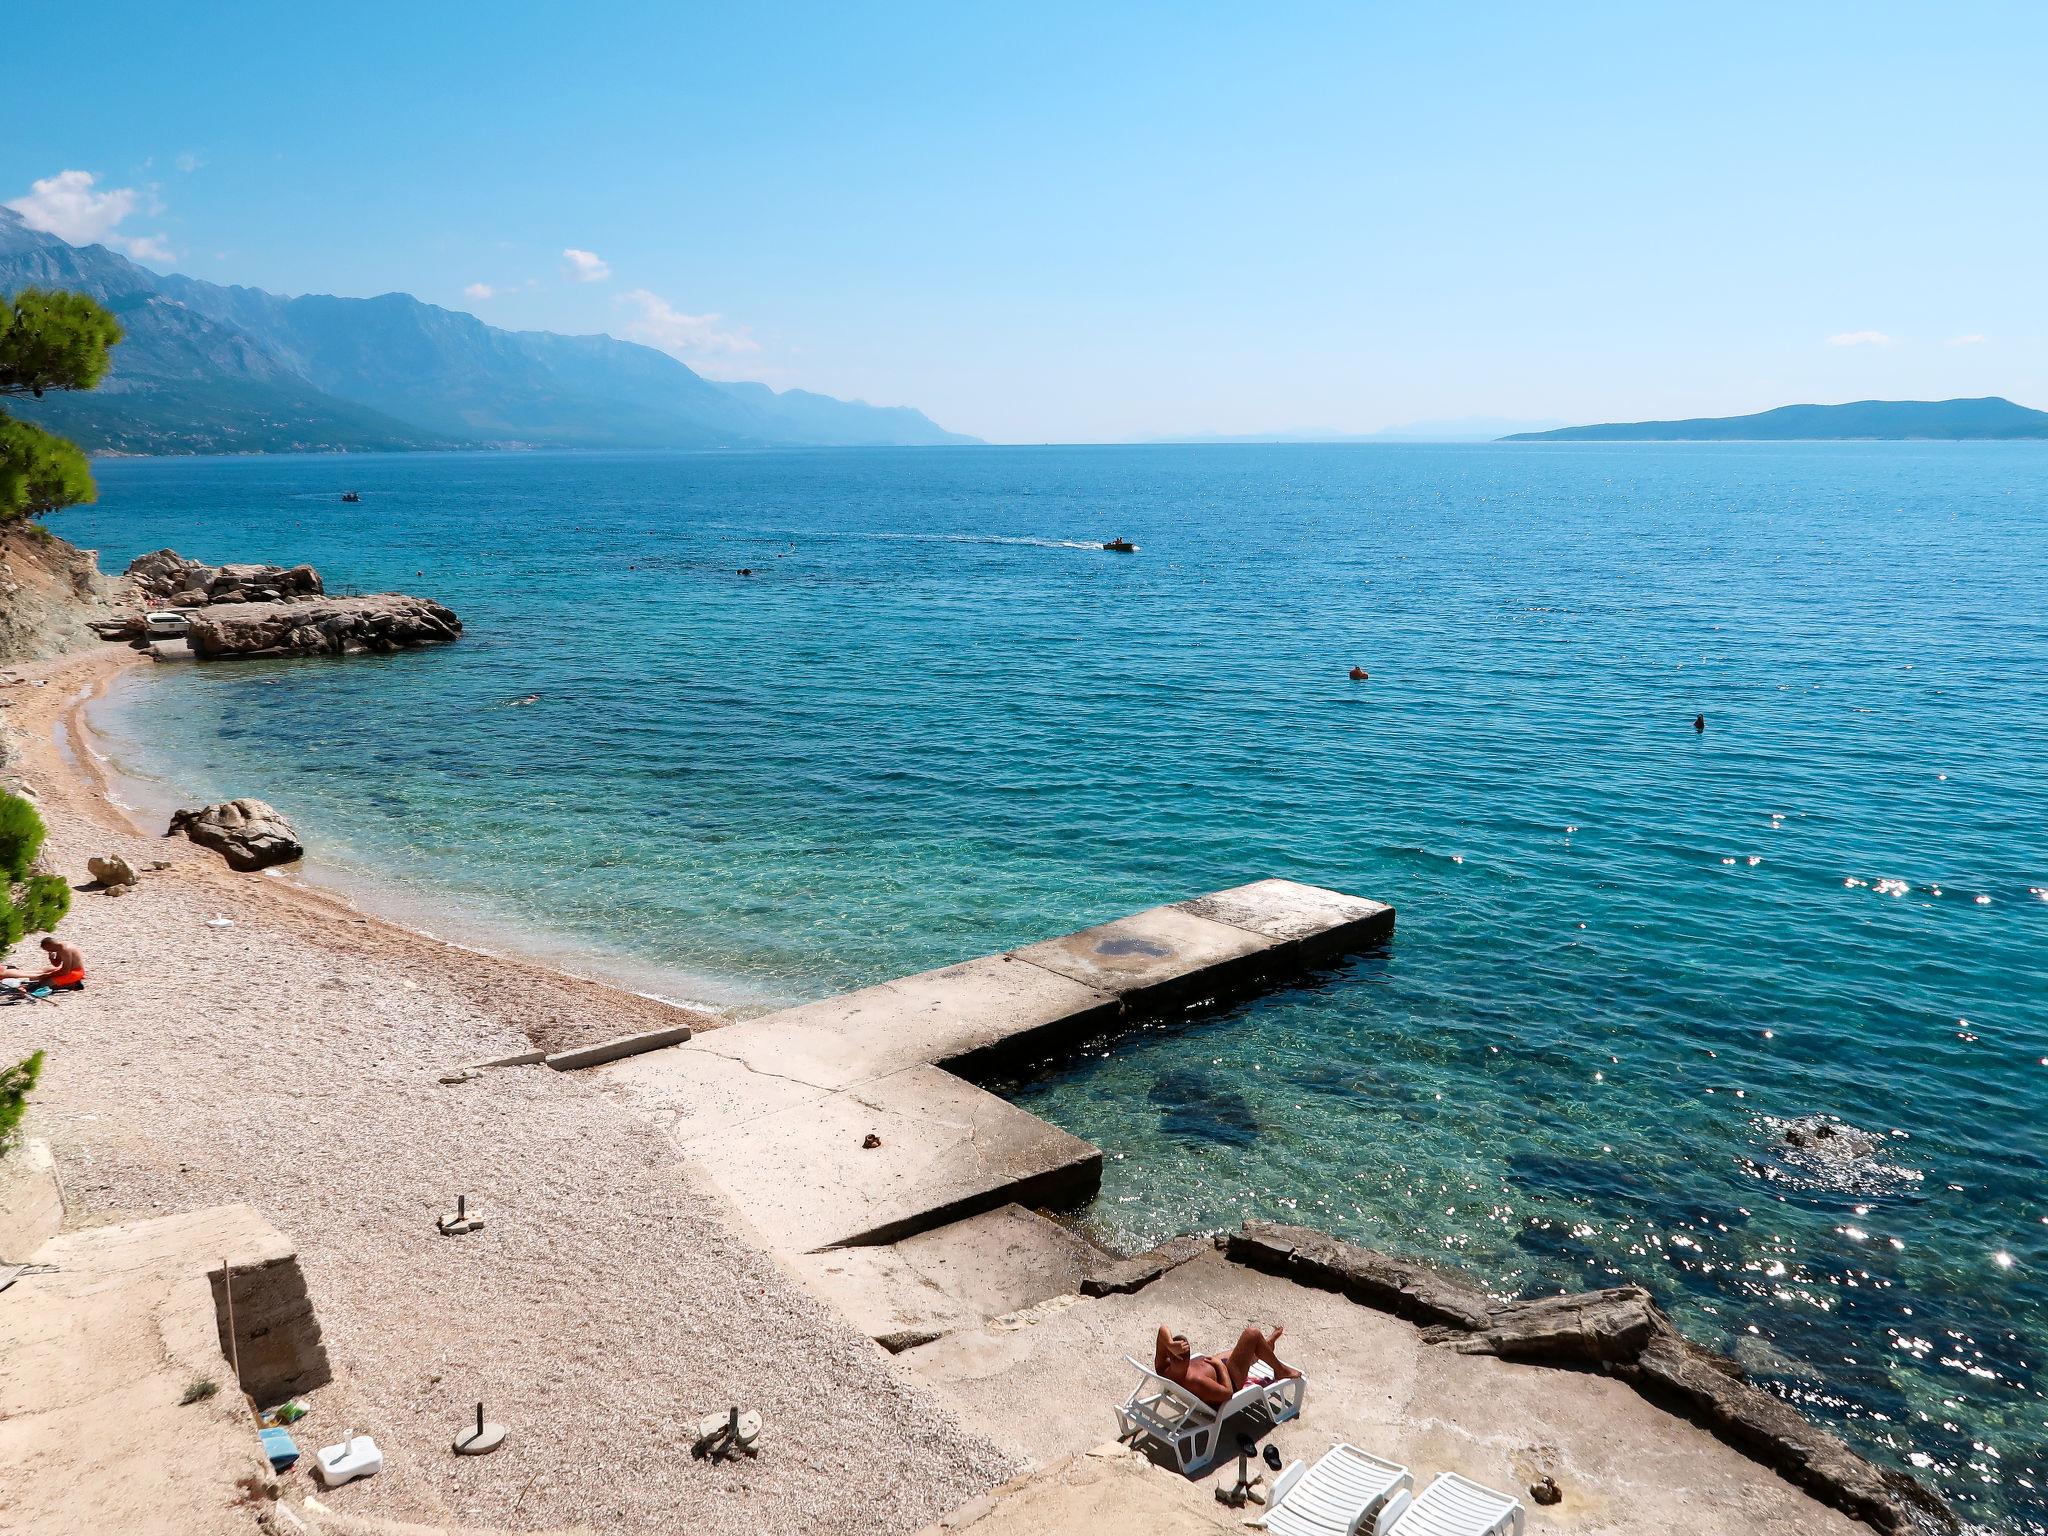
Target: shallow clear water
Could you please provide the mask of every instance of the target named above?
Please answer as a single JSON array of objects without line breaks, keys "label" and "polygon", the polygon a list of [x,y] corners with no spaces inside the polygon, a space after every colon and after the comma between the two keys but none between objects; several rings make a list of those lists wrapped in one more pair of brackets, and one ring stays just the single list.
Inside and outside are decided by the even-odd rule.
[{"label": "shallow clear water", "polygon": [[[1394,943],[1282,994],[1099,1044],[1009,1088],[1029,1108],[1105,1146],[1110,1171],[1089,1222],[1124,1244],[1269,1213],[1472,1267],[1505,1292],[1641,1278],[1707,1340],[1883,1458],[1915,1465],[1978,1518],[2048,1530],[2048,1434],[2038,1359],[2048,1324],[2048,854],[2040,780],[2048,727],[2048,455],[2037,445],[1512,446],[1046,449],[637,456],[478,455],[108,462],[101,501],[60,526],[117,563],[163,543],[208,559],[311,560],[336,588],[398,586],[444,597],[471,626],[461,646],[385,660],[150,669],[122,689],[104,720],[184,786],[278,802],[328,859],[399,880],[428,902],[663,969],[676,991],[760,1005],[821,995],[1269,874],[1387,898],[1401,911]],[[1842,1177],[1783,1153],[1776,1119],[1833,1113],[1885,1137],[1877,1164]],[[1092,547],[1119,532],[1144,546],[1134,558]]]}]

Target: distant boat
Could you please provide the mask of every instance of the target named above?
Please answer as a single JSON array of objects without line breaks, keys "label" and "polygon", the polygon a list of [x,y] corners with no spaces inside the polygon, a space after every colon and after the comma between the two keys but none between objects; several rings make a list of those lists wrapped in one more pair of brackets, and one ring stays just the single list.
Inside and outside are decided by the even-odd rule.
[{"label": "distant boat", "polygon": [[354,491],[348,491],[341,494],[340,500],[344,503],[359,503],[361,500],[360,494]]},{"label": "distant boat", "polygon": [[1137,553],[1139,547],[1126,539],[1119,537],[1102,544],[1104,551],[1123,553]]}]

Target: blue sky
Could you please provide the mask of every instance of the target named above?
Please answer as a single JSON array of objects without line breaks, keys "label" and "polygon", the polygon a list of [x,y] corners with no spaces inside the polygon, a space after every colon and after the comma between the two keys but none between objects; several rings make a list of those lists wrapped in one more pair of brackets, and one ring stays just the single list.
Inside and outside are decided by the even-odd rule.
[{"label": "blue sky", "polygon": [[2047,8],[2037,5],[853,6],[126,4],[14,6],[5,30],[14,55],[66,61],[41,71],[62,107],[16,112],[0,142],[0,193],[161,266],[286,292],[409,293],[513,327],[608,332],[663,345],[707,373],[922,407],[947,425],[1005,441],[1098,440],[1202,430],[1347,429],[1474,415],[1580,420],[1739,412],[1797,400],[1999,393],[2048,408]]}]

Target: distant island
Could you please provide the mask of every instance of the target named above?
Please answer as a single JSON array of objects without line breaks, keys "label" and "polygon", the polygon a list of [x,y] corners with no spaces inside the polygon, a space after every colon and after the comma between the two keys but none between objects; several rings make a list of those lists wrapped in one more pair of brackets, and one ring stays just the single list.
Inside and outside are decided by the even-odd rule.
[{"label": "distant island", "polygon": [[878,407],[800,390],[707,379],[665,352],[608,336],[509,331],[398,292],[369,298],[281,295],[149,270],[100,245],[76,246],[28,227],[16,212],[0,206],[0,295],[33,286],[84,292],[113,312],[126,333],[105,383],[96,390],[11,401],[21,415],[96,452],[130,454],[250,453],[468,448],[752,448],[782,446],[919,446],[976,442],[907,407]]},{"label": "distant island", "polygon": [[1780,441],[1803,440],[1991,440],[2048,439],[2048,413],[2021,406],[1999,396],[1938,401],[1864,401],[1834,405],[1795,404],[1744,416],[1603,424],[1510,434],[1499,441]]}]

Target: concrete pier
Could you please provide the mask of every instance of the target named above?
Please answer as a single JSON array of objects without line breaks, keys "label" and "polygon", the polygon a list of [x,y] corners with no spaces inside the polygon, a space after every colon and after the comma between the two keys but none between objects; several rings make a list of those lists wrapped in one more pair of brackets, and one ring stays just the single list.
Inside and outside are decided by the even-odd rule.
[{"label": "concrete pier", "polygon": [[1267,880],[1137,914],[1069,935],[699,1034],[694,1040],[595,1069],[606,1084],[662,1117],[684,1151],[733,1202],[769,1246],[787,1254],[887,1242],[1011,1203],[1054,1207],[1080,1203],[1100,1186],[1101,1152],[957,1076],[1039,1054],[1143,1016],[1238,995],[1318,961],[1386,940],[1395,914],[1386,904],[1284,880]]}]

